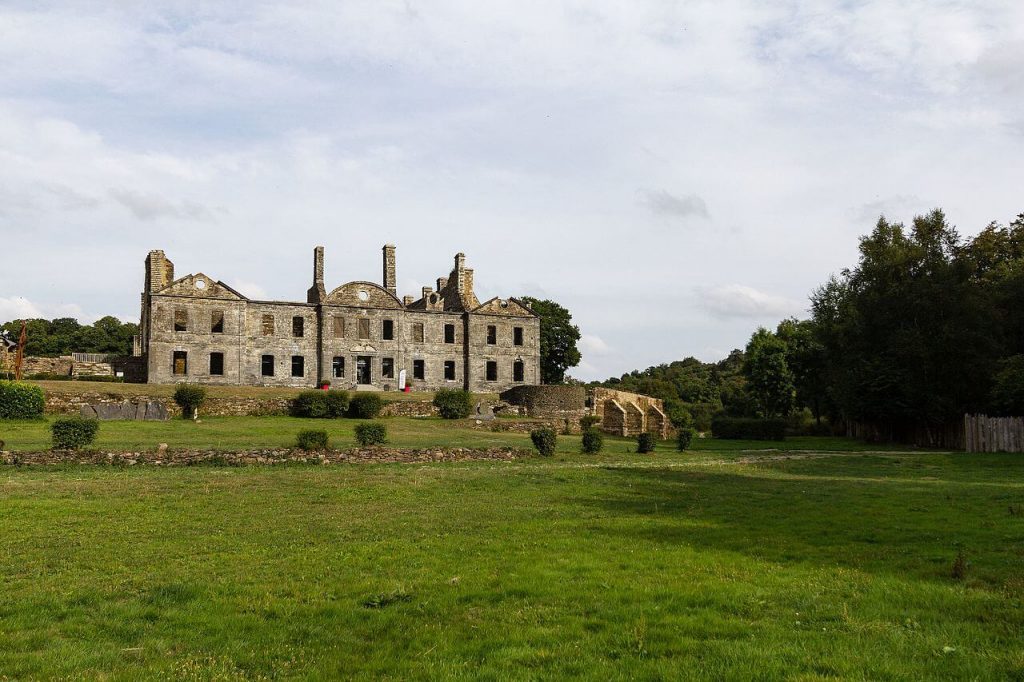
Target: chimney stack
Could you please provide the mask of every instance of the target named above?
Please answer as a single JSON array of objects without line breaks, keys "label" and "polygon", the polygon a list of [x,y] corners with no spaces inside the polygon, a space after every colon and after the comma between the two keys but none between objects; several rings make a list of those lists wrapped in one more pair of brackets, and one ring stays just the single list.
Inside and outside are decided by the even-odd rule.
[{"label": "chimney stack", "polygon": [[174,280],[174,264],[165,257],[164,251],[160,250],[153,250],[149,252],[146,261],[146,272],[145,293],[157,292],[170,285]]},{"label": "chimney stack", "polygon": [[326,296],[326,292],[324,282],[324,246],[318,246],[314,248],[313,273],[313,286],[307,291],[307,303],[322,303]]},{"label": "chimney stack", "polygon": [[397,295],[396,270],[396,247],[391,244],[386,244],[383,248],[383,286],[393,295]]}]

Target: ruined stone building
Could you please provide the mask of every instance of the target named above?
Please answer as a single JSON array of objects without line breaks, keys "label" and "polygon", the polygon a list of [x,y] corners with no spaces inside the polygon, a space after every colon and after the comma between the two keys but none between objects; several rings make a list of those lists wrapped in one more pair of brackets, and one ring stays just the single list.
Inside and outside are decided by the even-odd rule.
[{"label": "ruined stone building", "polygon": [[513,298],[496,298],[480,303],[474,293],[474,272],[465,266],[465,255],[458,253],[449,276],[438,278],[436,288],[423,287],[420,297],[397,297],[395,246],[383,246],[383,283],[353,281],[328,291],[324,279],[324,248],[314,249],[313,283],[304,302],[253,301],[221,282],[199,272],[175,279],[173,265],[160,250],[151,251],[146,259],[139,350],[146,365],[148,382],[313,387],[328,379],[334,388],[372,388],[397,391],[401,370],[405,370],[407,382],[414,390],[433,390],[444,387],[463,388],[478,392],[498,392],[517,385],[540,384],[539,318],[527,305]]}]

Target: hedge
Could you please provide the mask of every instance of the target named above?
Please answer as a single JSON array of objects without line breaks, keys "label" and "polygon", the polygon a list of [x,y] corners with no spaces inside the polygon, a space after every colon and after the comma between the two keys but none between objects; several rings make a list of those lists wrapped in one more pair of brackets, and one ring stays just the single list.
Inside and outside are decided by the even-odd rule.
[{"label": "hedge", "polygon": [[785,419],[765,419],[738,417],[717,416],[712,420],[711,429],[713,437],[720,439],[765,440],[781,441],[785,439],[786,423]]},{"label": "hedge", "polygon": [[348,392],[342,391],[307,390],[299,394],[292,403],[291,411],[293,416],[309,418],[336,418],[345,416],[350,402]]},{"label": "hedge", "polygon": [[329,440],[328,431],[321,429],[304,429],[299,432],[297,436],[297,446],[304,451],[323,450],[327,449]]},{"label": "hedge", "polygon": [[652,434],[647,432],[638,434],[637,439],[637,453],[649,453],[654,451],[655,447],[655,440]]},{"label": "hedge", "polygon": [[542,456],[550,456],[554,454],[556,448],[557,436],[554,430],[549,428],[541,428],[531,431],[530,436],[535,447]]},{"label": "hedge", "polygon": [[582,433],[581,443],[582,453],[595,454],[600,452],[603,446],[603,436],[601,432],[592,426],[585,429]]},{"label": "hedge", "polygon": [[383,401],[381,397],[375,393],[356,393],[351,399],[349,403],[348,416],[363,419],[372,419],[378,416],[383,407]]},{"label": "hedge", "polygon": [[695,430],[687,427],[678,428],[677,439],[677,447],[678,451],[682,452],[689,449],[695,434]]},{"label": "hedge", "polygon": [[194,416],[196,411],[206,399],[206,389],[200,386],[185,384],[181,384],[176,387],[174,394],[174,400],[182,409],[182,414],[183,418],[190,418]]},{"label": "hedge", "polygon": [[384,424],[377,422],[367,422],[356,425],[354,432],[357,444],[363,447],[387,443],[387,432]]},{"label": "hedge", "polygon": [[99,420],[75,416],[55,418],[50,427],[52,436],[53,449],[78,449],[90,445],[94,440],[99,428]]},{"label": "hedge", "polygon": [[37,386],[20,382],[6,381],[0,381],[0,419],[38,419],[42,417],[45,405],[45,398],[43,390]]},{"label": "hedge", "polygon": [[437,391],[433,399],[433,405],[438,408],[440,416],[445,419],[461,419],[469,417],[472,413],[474,408],[474,400],[471,392],[461,389],[446,389],[442,388]]}]

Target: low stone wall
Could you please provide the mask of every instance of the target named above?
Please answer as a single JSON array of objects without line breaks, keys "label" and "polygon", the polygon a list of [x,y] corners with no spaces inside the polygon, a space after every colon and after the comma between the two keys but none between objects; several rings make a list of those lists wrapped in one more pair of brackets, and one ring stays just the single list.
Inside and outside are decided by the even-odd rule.
[{"label": "low stone wall", "polygon": [[481,449],[463,448],[427,448],[421,449],[377,447],[346,450],[331,450],[315,453],[294,449],[260,449],[235,452],[224,452],[208,450],[168,450],[161,452],[56,451],[22,452],[0,452],[0,463],[8,465],[46,465],[69,464],[133,466],[137,465],[170,466],[220,465],[225,466],[268,465],[297,462],[319,464],[360,463],[419,463],[472,461],[477,460],[510,461],[532,456],[531,451],[506,447]]},{"label": "low stone wall", "polygon": [[[470,421],[471,428],[478,430],[485,430],[497,432],[528,433],[536,429],[545,427],[553,429],[560,435],[567,431],[573,434],[579,434],[581,430],[578,420],[567,420],[563,418],[538,418],[536,419],[499,419]],[[452,422],[459,427],[464,426],[464,422]]]},{"label": "low stone wall", "polygon": [[431,401],[421,400],[400,400],[402,401],[387,402],[384,406],[381,412],[381,416],[388,417],[418,417],[437,416],[439,413],[436,407],[434,407]]}]

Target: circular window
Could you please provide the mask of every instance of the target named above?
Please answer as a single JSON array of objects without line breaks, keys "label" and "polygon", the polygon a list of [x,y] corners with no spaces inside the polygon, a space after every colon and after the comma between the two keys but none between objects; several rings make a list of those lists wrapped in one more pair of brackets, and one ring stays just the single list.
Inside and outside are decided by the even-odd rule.
[{"label": "circular window", "polygon": [[195,287],[200,290],[205,289],[207,285],[205,281],[201,279],[197,279],[194,283]]},{"label": "circular window", "polygon": [[438,296],[435,294],[431,294],[430,299],[430,303],[432,304],[436,304],[438,300]]},{"label": "circular window", "polygon": [[358,295],[359,300],[363,301],[367,301],[369,297],[369,296],[368,292],[364,290],[359,290]]}]

